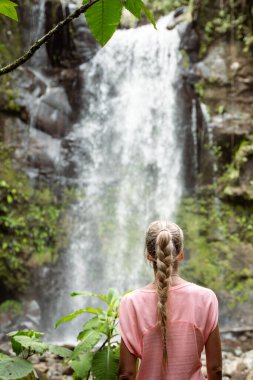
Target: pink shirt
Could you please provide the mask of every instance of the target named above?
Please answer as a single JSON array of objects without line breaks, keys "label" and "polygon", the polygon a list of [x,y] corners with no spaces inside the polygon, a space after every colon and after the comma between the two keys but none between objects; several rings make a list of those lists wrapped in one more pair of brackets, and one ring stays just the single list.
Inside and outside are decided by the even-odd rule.
[{"label": "pink shirt", "polygon": [[170,288],[169,292],[168,303],[167,345],[168,359],[168,365],[165,369],[162,365],[162,342],[160,329],[157,323],[157,295],[154,285],[152,284],[128,294],[123,298],[120,305],[119,316],[120,329],[122,337],[129,351],[142,360],[135,380],[203,380],[204,377],[201,372],[201,353],[210,334],[215,328],[218,322],[218,304],[216,296],[212,290],[187,282]]}]

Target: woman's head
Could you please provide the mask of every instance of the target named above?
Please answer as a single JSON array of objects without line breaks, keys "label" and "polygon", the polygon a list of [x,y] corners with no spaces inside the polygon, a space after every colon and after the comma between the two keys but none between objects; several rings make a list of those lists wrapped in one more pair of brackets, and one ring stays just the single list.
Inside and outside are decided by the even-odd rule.
[{"label": "woman's head", "polygon": [[184,240],[183,232],[180,227],[176,224],[168,221],[155,221],[150,224],[147,230],[146,235],[145,250],[145,254],[148,259],[152,261],[156,264],[157,261],[159,248],[166,251],[169,249],[169,253],[172,257],[173,263],[176,264],[180,254],[182,253]]},{"label": "woman's head", "polygon": [[157,312],[158,310],[158,319],[161,326],[163,347],[163,360],[165,364],[167,360],[167,342],[166,338],[167,332],[166,324],[167,320],[167,306],[168,290],[171,283],[172,271],[177,269],[178,263],[183,257],[183,233],[180,227],[175,223],[164,221],[156,221],[151,223],[146,233],[145,254],[147,258],[153,262],[155,273],[155,280],[158,297]]}]

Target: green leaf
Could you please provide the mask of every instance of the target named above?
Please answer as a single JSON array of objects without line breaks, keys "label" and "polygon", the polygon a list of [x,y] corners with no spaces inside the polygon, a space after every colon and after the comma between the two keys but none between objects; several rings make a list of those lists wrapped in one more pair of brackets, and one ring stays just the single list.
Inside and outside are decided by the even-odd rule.
[{"label": "green leaf", "polygon": [[[117,28],[119,24],[121,17],[122,12],[123,4],[121,0],[100,0],[89,8],[85,13],[85,17],[89,27],[93,35],[102,47],[104,46],[112,36]],[[89,0],[84,0],[83,3],[87,4]]]},{"label": "green leaf", "polygon": [[51,344],[50,345],[49,343],[48,348],[50,352],[63,358],[69,358],[73,353],[73,351],[64,347],[59,346]]},{"label": "green leaf", "polygon": [[[101,324],[102,324],[99,318],[97,317],[99,316],[96,316],[92,318],[86,322],[83,326],[83,331],[89,330],[91,329],[100,330]],[[79,338],[78,339],[79,341]]]},{"label": "green leaf", "polygon": [[126,9],[133,14],[136,18],[140,19],[141,18],[142,2],[141,0],[126,0],[125,4],[124,4]]},{"label": "green leaf", "polygon": [[86,312],[86,310],[84,309],[80,309],[78,310],[73,313],[69,315],[64,316],[57,321],[55,325],[55,329],[56,328],[61,324],[67,322],[69,322],[76,318],[77,316]]},{"label": "green leaf", "polygon": [[13,339],[20,344],[21,344],[22,347],[30,350],[35,352],[39,354],[42,354],[48,350],[48,345],[45,343],[41,341],[33,339],[27,336],[14,336]]},{"label": "green leaf", "polygon": [[97,380],[117,380],[118,370],[118,355],[108,347],[102,351],[98,351],[94,356],[94,358],[92,362],[92,373],[96,379]]},{"label": "green leaf", "polygon": [[141,2],[141,6],[143,11],[150,22],[151,22],[155,29],[157,29],[155,20],[152,14],[148,9],[143,2]]},{"label": "green leaf", "polygon": [[119,292],[116,289],[110,288],[107,293],[107,302],[109,306],[113,301],[115,301],[115,300],[120,298]]},{"label": "green leaf", "polygon": [[73,297],[80,296],[91,297],[95,297],[100,299],[104,301],[105,302],[107,302],[107,297],[104,295],[102,295],[86,291],[83,291],[79,292],[75,292],[71,293],[72,298]]},{"label": "green leaf", "polygon": [[33,369],[33,365],[29,362],[23,359],[16,357],[10,357],[6,358],[0,358],[0,378],[3,378],[4,380],[11,379],[19,379],[26,376],[31,373]]},{"label": "green leaf", "polygon": [[18,335],[22,336],[26,336],[34,338],[39,338],[44,335],[44,333],[38,332],[34,330],[20,330],[16,331],[13,331],[8,333],[7,336],[12,337]]},{"label": "green leaf", "polygon": [[86,312],[98,315],[103,314],[103,310],[100,308],[87,307],[85,310]]},{"label": "green leaf", "polygon": [[98,331],[94,330],[85,330],[81,336],[81,341],[75,348],[73,353],[73,357],[79,356],[81,354],[90,350],[97,344],[100,339],[102,335],[102,333]]},{"label": "green leaf", "polygon": [[0,0],[0,14],[2,14],[16,21],[18,21],[18,18],[17,13],[15,7],[18,5],[13,2],[9,0]]},{"label": "green leaf", "polygon": [[76,375],[82,379],[83,379],[87,377],[91,367],[93,357],[93,353],[89,352],[81,355],[80,356],[79,360],[74,360],[70,362],[70,364],[71,368],[75,371]]}]

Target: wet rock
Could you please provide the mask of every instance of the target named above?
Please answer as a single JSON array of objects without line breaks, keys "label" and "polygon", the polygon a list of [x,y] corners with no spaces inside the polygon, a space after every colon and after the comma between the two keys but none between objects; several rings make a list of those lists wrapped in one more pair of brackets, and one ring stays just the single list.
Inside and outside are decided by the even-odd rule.
[{"label": "wet rock", "polygon": [[44,373],[48,372],[49,369],[45,363],[38,363],[40,364],[36,364],[34,367],[35,369],[40,371],[40,372]]},{"label": "wet rock", "polygon": [[8,341],[9,338],[5,335],[11,331],[24,330],[24,329],[31,330],[38,330],[41,323],[41,311],[38,303],[34,300],[31,301],[24,302],[24,310],[22,314],[5,313],[1,313],[0,318],[1,330],[1,334],[0,338],[2,342],[4,341]]},{"label": "wet rock", "polygon": [[38,328],[40,326],[41,320],[41,312],[39,304],[35,300],[31,300],[33,301],[28,302],[26,306],[26,319],[33,324],[34,328]]},{"label": "wet rock", "polygon": [[195,71],[198,76],[211,82],[218,82],[224,85],[229,84],[228,72],[227,68],[226,57],[226,47],[222,43],[216,44],[218,45],[213,45],[209,50],[208,55],[200,62],[195,65]]},{"label": "wet rock", "polygon": [[71,376],[73,373],[74,372],[72,368],[71,367],[67,367],[65,370],[64,368],[63,375],[67,375]]},{"label": "wet rock", "polygon": [[50,90],[42,99],[40,104],[38,110],[36,117],[35,124],[37,128],[45,132],[53,137],[59,138],[65,136],[69,132],[70,128],[70,122],[71,108],[68,101],[67,96],[65,92],[62,88],[55,87]]},{"label": "wet rock", "polygon": [[[81,16],[73,21],[73,40],[74,48],[73,55],[75,60],[77,64],[81,64],[88,61],[93,58],[99,48],[98,43],[92,35],[88,27],[84,17]],[[77,7],[70,6],[71,13]]]},{"label": "wet rock", "polygon": [[[49,59],[52,65],[58,67],[66,67],[70,68],[72,67],[88,61],[94,56],[99,47],[98,44],[92,35],[85,21],[84,17],[80,16],[52,37],[46,45]],[[46,32],[76,9],[77,5],[73,3],[65,6],[60,0],[47,0],[45,4],[46,18],[45,29],[46,27]]]}]

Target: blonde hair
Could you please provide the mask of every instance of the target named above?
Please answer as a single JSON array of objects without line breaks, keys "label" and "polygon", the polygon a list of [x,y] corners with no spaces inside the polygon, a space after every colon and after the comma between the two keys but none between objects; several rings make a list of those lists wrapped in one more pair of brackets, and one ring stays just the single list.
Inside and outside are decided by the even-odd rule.
[{"label": "blonde hair", "polygon": [[155,273],[155,281],[157,290],[158,300],[157,308],[158,318],[161,327],[163,351],[163,364],[167,363],[167,308],[168,290],[171,284],[171,280],[173,269],[177,269],[178,263],[177,259],[183,248],[183,241],[184,239],[182,230],[177,224],[165,221],[155,221],[149,225],[146,235],[145,253],[146,257],[151,256]]}]

